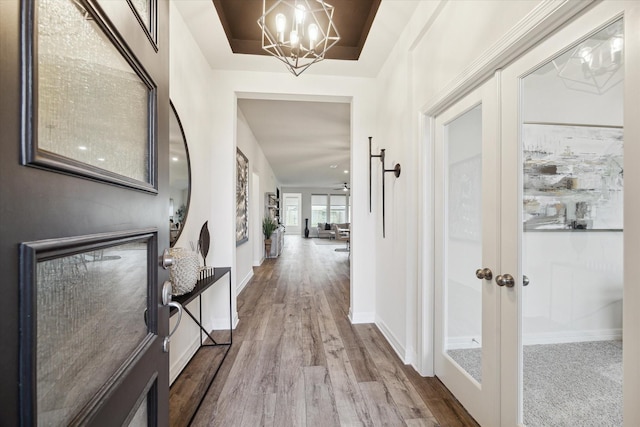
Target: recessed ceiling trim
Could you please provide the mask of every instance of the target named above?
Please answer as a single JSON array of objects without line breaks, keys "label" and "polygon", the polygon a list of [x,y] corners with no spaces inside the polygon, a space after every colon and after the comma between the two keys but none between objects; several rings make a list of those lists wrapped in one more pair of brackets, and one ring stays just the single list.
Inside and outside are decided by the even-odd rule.
[{"label": "recessed ceiling trim", "polygon": [[[350,60],[358,60],[363,48],[381,2],[381,0],[332,0],[331,4],[335,6],[334,21],[342,39],[326,53],[325,59]],[[233,53],[266,56],[270,55],[262,49],[261,31],[256,22],[262,13],[262,0],[212,0]],[[344,29],[352,29],[351,35]]]}]

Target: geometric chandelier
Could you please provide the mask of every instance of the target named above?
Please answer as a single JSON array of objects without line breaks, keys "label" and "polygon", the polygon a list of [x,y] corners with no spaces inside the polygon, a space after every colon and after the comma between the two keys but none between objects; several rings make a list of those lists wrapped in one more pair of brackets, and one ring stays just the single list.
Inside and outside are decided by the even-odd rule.
[{"label": "geometric chandelier", "polygon": [[[339,41],[340,37],[333,21],[334,7],[321,0],[263,0],[263,14],[257,21],[262,31],[262,48],[269,53],[285,63],[287,67],[297,77],[311,65],[324,59],[325,53]],[[269,2],[270,7],[266,8]]]},{"label": "geometric chandelier", "polygon": [[597,94],[602,94],[623,81],[624,63],[624,44],[623,35],[624,29],[621,19],[583,41],[564,54],[556,58],[552,62],[557,72],[557,76],[561,78],[565,86],[570,89]]}]

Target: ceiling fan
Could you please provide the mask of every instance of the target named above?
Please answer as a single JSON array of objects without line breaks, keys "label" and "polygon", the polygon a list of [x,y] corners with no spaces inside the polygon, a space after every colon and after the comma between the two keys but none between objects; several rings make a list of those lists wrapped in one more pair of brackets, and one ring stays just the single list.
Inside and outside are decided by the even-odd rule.
[{"label": "ceiling fan", "polygon": [[344,182],[343,187],[337,188],[332,189],[335,190],[341,190],[345,192],[349,191],[350,189],[350,188],[346,182]]}]

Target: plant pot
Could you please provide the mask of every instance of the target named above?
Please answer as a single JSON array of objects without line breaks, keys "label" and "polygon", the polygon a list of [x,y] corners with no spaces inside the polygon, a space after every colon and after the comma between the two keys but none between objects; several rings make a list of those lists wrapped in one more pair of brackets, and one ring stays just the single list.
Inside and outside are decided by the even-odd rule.
[{"label": "plant pot", "polygon": [[272,242],[271,239],[266,239],[264,240],[265,246],[265,253],[266,253],[265,257],[268,258],[270,257],[271,251],[271,246]]}]

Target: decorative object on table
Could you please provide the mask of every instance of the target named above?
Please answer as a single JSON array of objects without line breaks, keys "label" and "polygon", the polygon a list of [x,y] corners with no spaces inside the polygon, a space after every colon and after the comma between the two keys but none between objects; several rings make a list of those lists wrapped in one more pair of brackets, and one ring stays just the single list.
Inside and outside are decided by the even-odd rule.
[{"label": "decorative object on table", "polygon": [[271,237],[273,233],[277,228],[277,224],[270,216],[265,216],[263,219],[262,226],[264,238],[265,246],[266,257],[269,257],[271,250]]},{"label": "decorative object on table", "polygon": [[247,157],[237,148],[236,159],[237,172],[236,175],[236,247],[248,241],[248,189],[249,167]]},{"label": "decorative object on table", "polygon": [[401,165],[398,163],[396,163],[393,169],[385,169],[385,163],[386,149],[380,149],[380,154],[376,155],[372,155],[372,137],[368,137],[369,139],[369,155],[370,159],[369,170],[369,185],[370,213],[371,211],[372,189],[372,173],[371,158],[380,158],[381,162],[382,180],[382,216],[383,238],[387,237],[386,236],[385,225],[385,173],[393,172],[397,179],[401,173]]},{"label": "decorative object on table", "polygon": [[263,0],[263,13],[257,21],[262,31],[262,49],[283,62],[291,73],[298,76],[311,65],[324,59],[326,52],[341,39],[333,21],[334,7],[321,0],[285,0],[269,1],[270,6],[267,10],[267,0]]},{"label": "decorative object on table", "polygon": [[208,254],[210,246],[210,234],[208,228],[208,221],[206,221],[201,228],[198,243],[198,252],[202,255],[203,259],[204,267],[206,267],[206,257]]},{"label": "decorative object on table", "polygon": [[174,263],[169,272],[173,295],[182,295],[193,290],[197,282],[199,274],[199,266],[198,255],[196,252],[180,247],[174,247],[169,250],[170,255],[174,258]]},{"label": "decorative object on table", "polygon": [[524,230],[621,230],[623,225],[623,128],[616,126],[592,126],[527,123],[523,125],[523,181],[524,185],[523,210]]},{"label": "decorative object on table", "polygon": [[309,219],[307,217],[305,220],[305,227],[304,234],[305,238],[308,238],[309,236],[309,232],[308,223]]},{"label": "decorative object on table", "polygon": [[214,276],[215,272],[215,267],[208,266],[204,266],[199,268],[199,280],[203,280],[210,277]]}]

